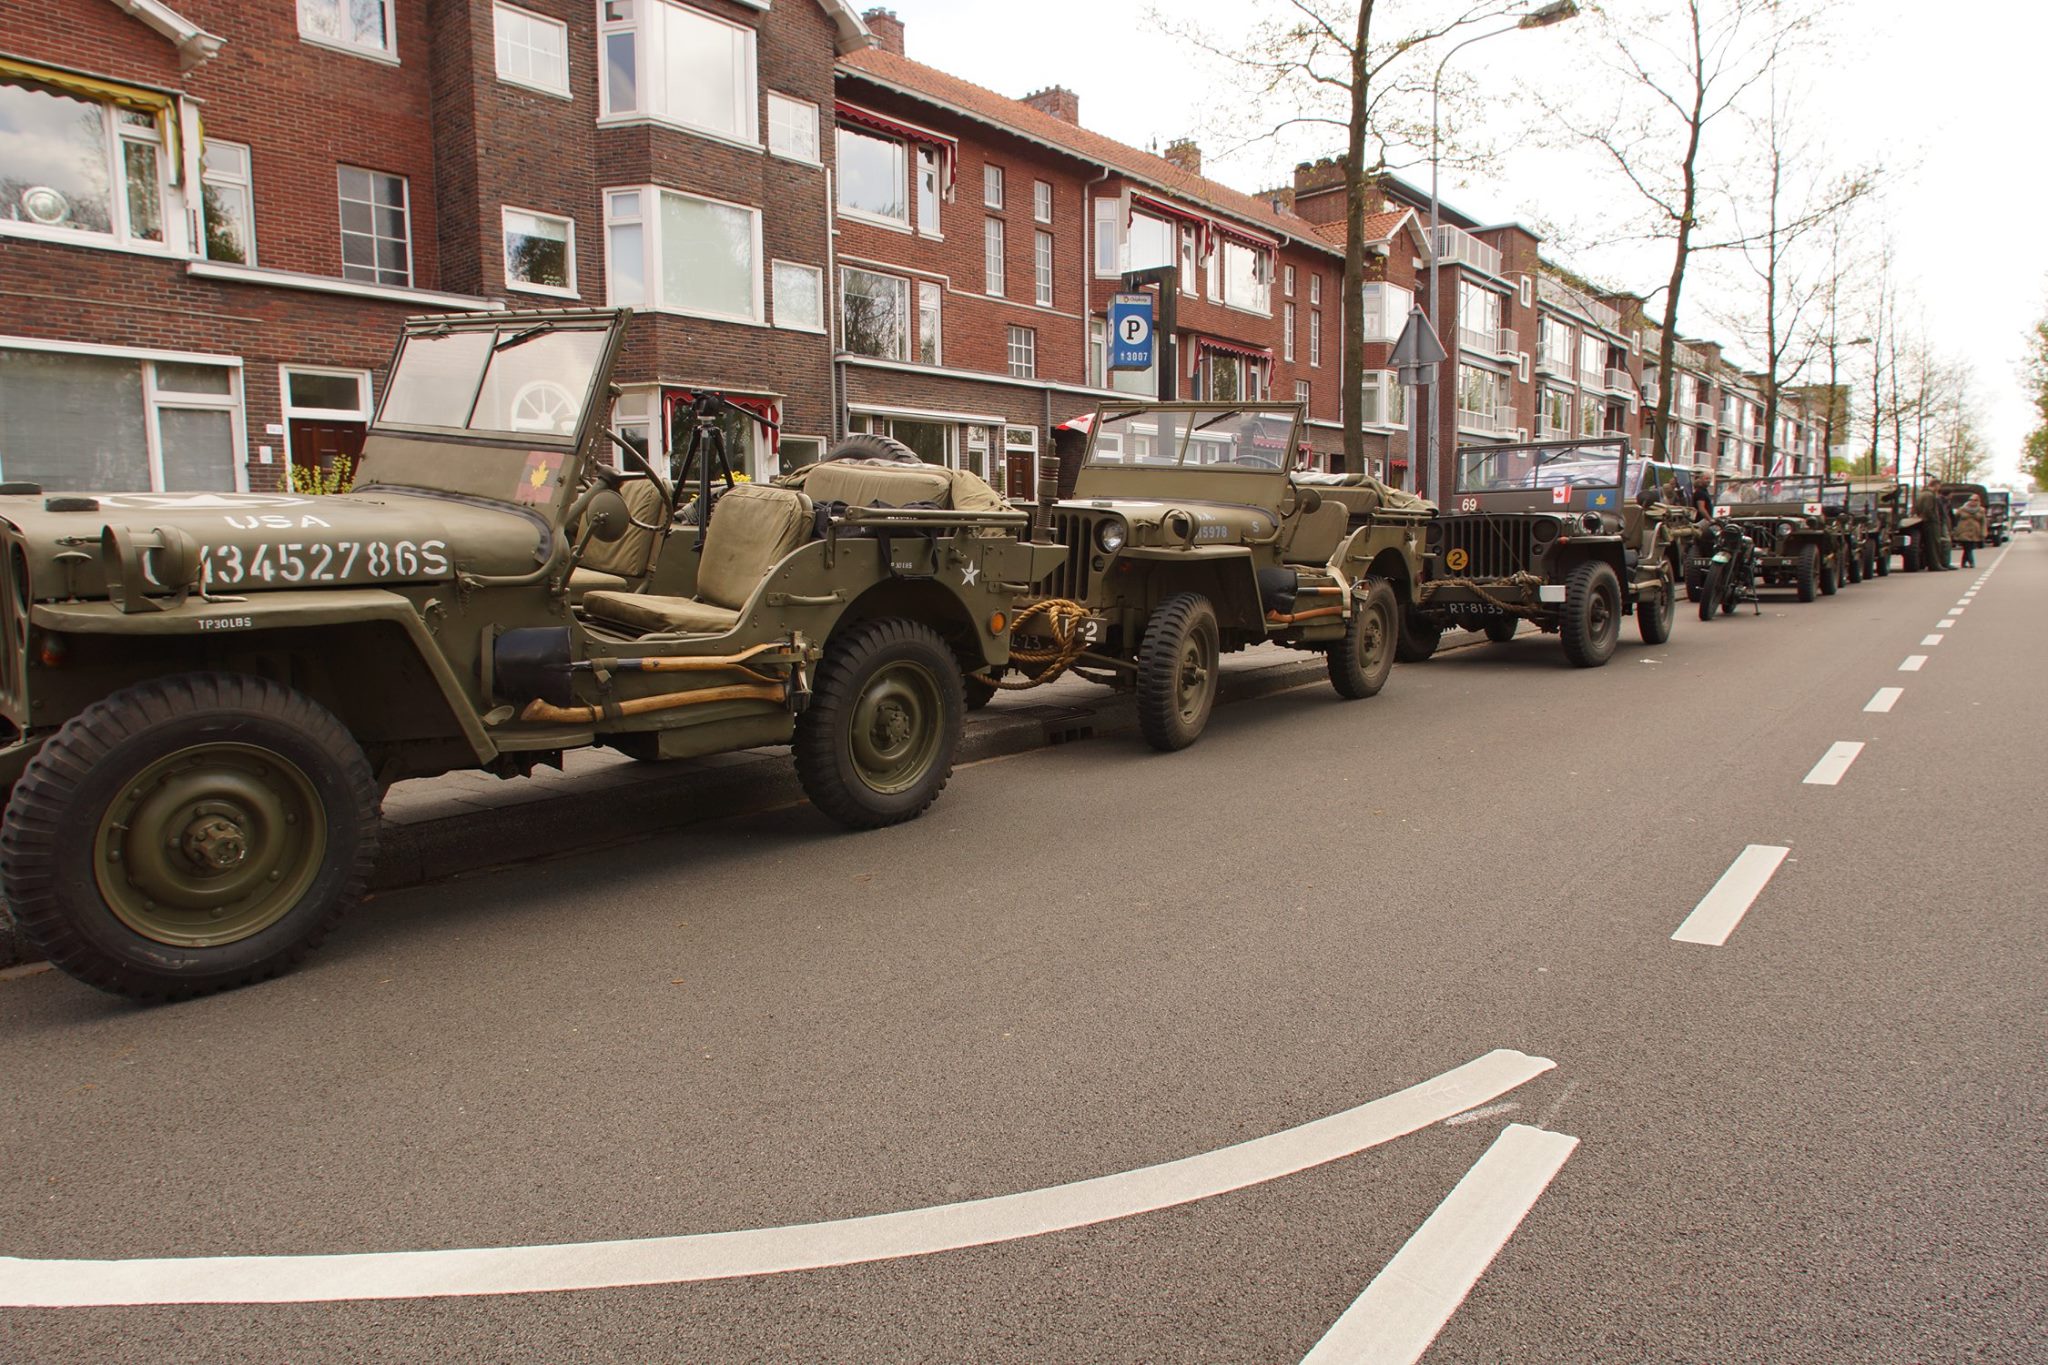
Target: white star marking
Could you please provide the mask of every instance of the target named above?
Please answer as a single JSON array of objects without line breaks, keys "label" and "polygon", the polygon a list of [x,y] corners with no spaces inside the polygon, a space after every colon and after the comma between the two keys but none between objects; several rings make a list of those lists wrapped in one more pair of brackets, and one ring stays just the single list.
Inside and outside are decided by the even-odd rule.
[{"label": "white star marking", "polygon": [[970,564],[963,567],[961,571],[963,586],[973,586],[978,582],[980,567],[974,564]]}]

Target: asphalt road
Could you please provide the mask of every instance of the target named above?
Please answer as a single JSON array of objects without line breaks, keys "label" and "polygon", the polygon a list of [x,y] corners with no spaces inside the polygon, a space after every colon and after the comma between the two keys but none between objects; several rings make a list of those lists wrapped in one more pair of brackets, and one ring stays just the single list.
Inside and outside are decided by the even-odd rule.
[{"label": "asphalt road", "polygon": [[[1976,574],[1903,575],[1708,625],[1682,614],[1672,643],[1576,672],[1545,637],[1403,665],[1379,699],[1345,704],[1320,685],[1222,709],[1196,750],[1155,756],[1130,739],[1083,742],[962,770],[925,820],[865,836],[838,835],[802,805],[751,814],[635,845],[379,898],[293,978],[179,1007],[140,1011],[47,972],[0,982],[0,1255],[25,1258],[272,1256],[576,1243],[812,1223],[1024,1192],[1200,1155],[1355,1108],[1505,1048],[1557,1063],[1474,1110],[1331,1162],[1161,1210],[966,1250],[696,1283],[358,1302],[0,1309],[0,1356],[19,1361],[632,1360],[1299,1361],[1369,1286],[1411,1307],[1427,1295],[1403,1246],[1514,1124],[1579,1140],[1467,1297],[1452,1292],[1428,1361],[1866,1362],[2048,1360],[2048,963],[2038,714],[2048,662],[2048,542],[2019,541],[1950,627],[1936,629]],[[1789,850],[1720,947],[1671,938],[1749,844]],[[1840,742],[1864,744],[1834,786],[1802,780]]]}]

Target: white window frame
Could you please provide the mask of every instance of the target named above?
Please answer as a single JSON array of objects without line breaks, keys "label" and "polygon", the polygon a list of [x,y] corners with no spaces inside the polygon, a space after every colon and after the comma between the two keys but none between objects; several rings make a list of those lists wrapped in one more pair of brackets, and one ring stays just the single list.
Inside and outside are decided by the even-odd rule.
[{"label": "white window frame", "polygon": [[[600,190],[605,209],[605,238],[608,306],[612,296],[611,227],[616,223],[638,223],[642,228],[643,272],[649,299],[631,306],[641,310],[754,326],[765,326],[765,295],[766,259],[763,252],[762,213],[759,208],[658,185],[609,185]],[[746,213],[752,224],[751,316],[744,316],[676,306],[662,297],[663,259],[660,204],[662,196],[672,196]],[[641,196],[637,219],[614,218],[611,196],[622,193],[636,193]]]},{"label": "white window frame", "polygon": [[[918,300],[909,277],[884,270],[877,270],[862,266],[841,264],[840,269],[840,324],[838,334],[838,348],[847,354],[907,363],[914,358],[917,346],[916,331]],[[846,285],[849,276],[856,273],[900,285],[902,304],[902,354],[876,355],[870,352],[854,352],[847,345],[848,330],[845,320]]]},{"label": "white window frame", "polygon": [[984,163],[983,170],[984,192],[984,207],[999,211],[1005,209],[1005,176],[1003,166],[992,163]]},{"label": "white window frame", "polygon": [[[1309,317],[1309,356],[1308,363],[1311,368],[1320,368],[1322,363],[1322,315],[1320,310],[1312,308]],[[1311,277],[1312,281],[1318,277]]]},{"label": "white window frame", "polygon": [[[295,419],[363,422],[366,427],[376,410],[371,371],[366,370],[293,364],[282,364],[278,366],[280,403],[284,429],[284,478],[289,488],[290,470],[295,467],[294,453],[291,447],[291,423]],[[291,380],[294,375],[351,378],[357,380],[361,401],[356,409],[317,408],[294,405],[291,398]]]},{"label": "white window frame", "polygon": [[835,187],[833,209],[837,215],[900,231],[909,231],[918,189],[911,171],[912,160],[910,145],[905,141],[859,125],[835,123],[835,157],[838,157],[837,139],[842,132],[894,147],[899,154],[898,169],[904,193],[904,210],[902,218],[863,209],[848,207],[839,199],[846,180],[842,173]]},{"label": "white window frame", "polygon": [[1297,305],[1290,301],[1282,304],[1283,330],[1283,361],[1290,364],[1296,361]]},{"label": "white window frame", "polygon": [[1295,401],[1303,405],[1305,412],[1310,401],[1311,391],[1310,381],[1298,378],[1295,382]]},{"label": "white window frame", "polygon": [[1525,275],[1518,280],[1518,296],[1521,306],[1525,308],[1533,306],[1534,292],[1534,281],[1532,277]]},{"label": "white window frame", "polygon": [[1377,430],[1393,431],[1402,429],[1406,424],[1406,407],[1408,395],[1400,383],[1398,374],[1391,370],[1368,370],[1361,377],[1361,388],[1376,395],[1380,416],[1377,420],[1365,419],[1362,423]]},{"label": "white window frame", "polygon": [[[248,491],[245,397],[246,387],[242,361],[238,356],[151,350],[0,335],[0,350],[30,351],[93,358],[135,361],[140,370],[147,466],[152,492],[165,492],[159,412],[161,408],[226,411],[231,415],[231,453],[236,491]],[[157,388],[155,367],[159,362],[224,369],[230,372],[229,392],[225,395],[166,393]]]},{"label": "white window frame", "polygon": [[1052,183],[1041,180],[1033,180],[1033,220],[1038,223],[1049,225],[1053,222],[1054,204],[1054,193]]},{"label": "white window frame", "polygon": [[[911,340],[911,349],[921,362],[936,366],[943,365],[943,287],[934,280],[917,280],[914,305],[915,333]],[[931,360],[922,360],[924,344],[928,334],[931,347]]]},{"label": "white window frame", "polygon": [[[568,75],[568,27],[566,23],[498,0],[492,5],[494,65],[497,80],[566,100],[572,99]],[[504,65],[508,37],[504,21],[509,17],[516,22],[553,30],[558,36],[560,60],[560,81],[556,83],[521,77],[509,73]]]},{"label": "white window frame", "polygon": [[1367,282],[1362,286],[1363,338],[1368,343],[1391,343],[1397,340],[1406,322],[1409,311],[1414,306],[1414,295],[1404,287],[1387,282]]},{"label": "white window frame", "polygon": [[1318,272],[1309,276],[1309,302],[1314,306],[1319,306],[1321,301],[1321,276]]},{"label": "white window frame", "polygon": [[1053,233],[1040,229],[1034,233],[1034,301],[1038,306],[1051,307],[1054,303],[1054,263],[1055,255]]},{"label": "white window frame", "polygon": [[[761,99],[759,33],[754,29],[677,0],[626,0],[628,17],[617,20],[606,19],[607,0],[596,0],[599,31],[599,71],[600,125],[649,121],[735,146],[762,149],[763,132],[759,125]],[[669,110],[665,83],[658,88],[649,77],[665,67],[667,35],[663,24],[648,21],[656,8],[672,9],[732,30],[744,41],[744,70],[734,84],[745,93],[737,99],[734,113],[741,115],[737,132],[689,121]],[[632,33],[634,58],[633,79],[634,108],[623,110],[613,107],[606,50],[613,34]]]},{"label": "white window frame", "polygon": [[[225,186],[241,190],[246,211],[247,241],[244,261],[238,263],[253,268],[257,266],[257,238],[253,181],[253,149],[247,144],[208,137],[201,150],[200,159],[202,190],[198,206],[200,238],[193,253],[200,259],[213,259],[206,255],[206,232],[204,187],[208,185]],[[239,174],[208,168],[205,163],[205,149],[217,146],[237,148],[241,153],[245,169]]]},{"label": "white window frame", "polygon": [[[577,276],[575,221],[573,217],[509,205],[501,205],[501,254],[505,268],[505,288],[509,291],[575,299],[580,297]],[[515,280],[511,274],[509,216],[516,213],[566,226],[565,255],[568,282],[566,287],[544,285]]]},{"label": "white window frame", "polygon": [[1099,317],[1091,317],[1088,325],[1086,382],[1090,387],[1100,389],[1108,387],[1107,345],[1107,328],[1106,319]]},{"label": "white window frame", "polygon": [[1283,274],[1283,293],[1285,297],[1293,298],[1296,290],[1296,268],[1293,264],[1289,264],[1284,267]]},{"label": "white window frame", "polygon": [[1519,382],[1527,383],[1531,376],[1531,356],[1527,351],[1517,352],[1516,361],[1516,371]]},{"label": "white window frame", "polygon": [[1098,278],[1112,278],[1119,275],[1122,252],[1122,234],[1120,221],[1120,200],[1116,198],[1096,198],[1094,202],[1092,219],[1093,229],[1092,258],[1094,276]]},{"label": "white window frame", "polygon": [[[770,153],[778,158],[816,167],[822,165],[822,143],[820,110],[818,104],[771,90],[767,93],[768,129],[767,143]],[[801,111],[792,118],[786,117],[781,121],[785,126],[808,129],[808,149],[779,145],[777,133],[779,111]]]},{"label": "white window frame", "polygon": [[[396,0],[379,0],[384,23],[384,43],[378,46],[309,31],[306,18],[308,5],[319,0],[297,0],[295,7],[299,37],[304,43],[364,57],[394,65],[399,64],[396,28]],[[351,0],[333,0],[334,7],[339,13],[346,14]]]},{"label": "white window frame", "polygon": [[[829,311],[830,299],[825,290],[822,267],[777,258],[770,261],[769,270],[770,276],[774,327],[783,330],[822,334],[826,332],[825,319]],[[813,277],[816,283],[819,316],[815,325],[789,321],[783,317],[782,293],[776,281],[777,272],[804,272]]]},{"label": "white window frame", "polygon": [[[1221,241],[1211,256],[1213,293],[1226,308],[1271,318],[1271,274],[1273,263],[1272,249],[1225,238]],[[1230,263],[1232,251],[1249,254],[1251,258],[1250,298],[1241,300],[1232,296]]]},{"label": "white window frame", "polygon": [[1006,286],[1006,237],[1003,219],[988,216],[984,221],[984,292],[991,297],[1004,298]]},{"label": "white window frame", "polygon": [[943,171],[940,151],[937,147],[922,143],[917,149],[913,183],[911,187],[916,229],[924,237],[943,240],[942,212],[945,194],[942,179]]},{"label": "white window frame", "polygon": [[[69,91],[52,90],[56,94],[96,107],[101,115],[106,153],[109,229],[103,232],[0,218],[0,236],[12,236],[161,256],[185,254],[185,195],[169,182],[160,124],[153,123],[148,128],[123,122],[119,115],[125,106],[104,100],[90,100]],[[129,183],[124,146],[131,141],[156,148],[157,194],[163,241],[133,235],[129,215]],[[203,239],[198,251],[203,258]]]},{"label": "white window frame", "polygon": [[[416,252],[411,234],[410,189],[409,176],[339,162],[336,169],[338,246],[341,240],[351,234],[342,226],[340,181],[342,170],[356,171],[374,177],[386,177],[398,181],[402,191],[406,254],[405,279],[394,287],[411,288],[416,277]],[[341,277],[355,282],[393,287],[395,282],[378,278],[366,279],[348,274],[349,266],[344,258],[341,267]],[[373,231],[370,235],[373,243],[384,239],[374,232],[374,213],[375,205],[373,200]]]},{"label": "white window frame", "polygon": [[1036,329],[1014,325],[1009,325],[1006,331],[1006,350],[1007,372],[1011,378],[1036,379]]}]

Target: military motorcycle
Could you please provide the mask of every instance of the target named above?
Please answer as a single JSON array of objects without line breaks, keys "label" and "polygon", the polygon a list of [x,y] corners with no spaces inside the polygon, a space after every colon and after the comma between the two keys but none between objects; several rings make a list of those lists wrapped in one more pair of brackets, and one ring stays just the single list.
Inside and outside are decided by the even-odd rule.
[{"label": "military motorcycle", "polygon": [[1700,523],[1700,558],[1703,562],[1698,599],[1700,621],[1712,620],[1717,611],[1733,615],[1739,602],[1748,601],[1759,616],[1761,611],[1757,589],[1758,554],[1755,543],[1741,524],[1725,519]]}]

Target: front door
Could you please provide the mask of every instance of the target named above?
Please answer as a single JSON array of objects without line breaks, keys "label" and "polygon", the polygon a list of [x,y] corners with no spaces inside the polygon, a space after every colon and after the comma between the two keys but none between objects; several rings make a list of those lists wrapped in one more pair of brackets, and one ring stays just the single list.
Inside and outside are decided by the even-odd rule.
[{"label": "front door", "polygon": [[365,422],[331,419],[294,418],[289,422],[290,459],[294,468],[324,471],[331,469],[337,457],[345,457],[353,470],[361,455],[366,429]]},{"label": "front door", "polygon": [[1005,494],[1010,500],[1028,502],[1035,498],[1036,469],[1037,457],[1035,450],[1011,448],[1005,451]]}]

